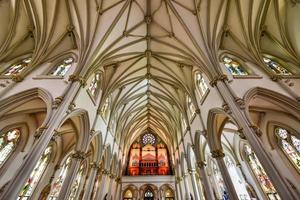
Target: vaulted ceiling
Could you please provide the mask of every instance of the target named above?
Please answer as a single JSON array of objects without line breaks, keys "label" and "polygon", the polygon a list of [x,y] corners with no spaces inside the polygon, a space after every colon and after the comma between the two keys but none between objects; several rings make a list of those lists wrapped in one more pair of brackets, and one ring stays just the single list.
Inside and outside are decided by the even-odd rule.
[{"label": "vaulted ceiling", "polygon": [[300,26],[298,20],[300,16],[299,0],[117,0],[92,0],[88,1],[76,0],[0,0],[0,60],[6,61],[25,54],[33,54],[32,69],[49,59],[72,52],[78,57],[78,66],[75,73],[88,77],[98,70],[102,71],[104,78],[102,82],[102,103],[110,95],[112,100],[110,126],[122,146],[128,146],[141,134],[148,128],[156,132],[171,147],[176,147],[182,135],[181,124],[181,116],[188,120],[186,108],[186,95],[189,95],[197,108],[197,94],[195,88],[193,75],[196,70],[200,71],[210,80],[217,75],[223,74],[219,64],[219,56],[224,52],[231,53],[263,67],[262,52],[288,60],[295,65],[299,65],[300,45]]}]

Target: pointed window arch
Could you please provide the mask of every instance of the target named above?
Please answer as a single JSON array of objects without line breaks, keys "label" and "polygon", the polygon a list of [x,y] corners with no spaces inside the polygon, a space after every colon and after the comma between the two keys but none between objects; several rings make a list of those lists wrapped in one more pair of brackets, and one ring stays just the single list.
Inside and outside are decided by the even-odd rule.
[{"label": "pointed window arch", "polygon": [[47,147],[44,152],[40,159],[38,161],[30,175],[22,189],[19,194],[19,195],[18,199],[22,200],[29,199],[33,193],[33,192],[36,187],[46,168],[49,163],[52,151],[52,147],[50,146],[51,147]]},{"label": "pointed window arch", "polygon": [[49,75],[53,76],[57,76],[64,77],[65,75],[71,67],[74,62],[74,59],[72,57],[68,57],[58,64],[50,71]]},{"label": "pointed window arch", "polygon": [[269,178],[261,164],[256,155],[252,149],[249,145],[245,145],[244,147],[244,151],[246,156],[246,159],[247,161],[250,166],[251,170],[255,176],[260,186],[264,193],[269,199],[280,200],[280,198],[270,179]]},{"label": "pointed window arch", "polygon": [[12,129],[3,133],[1,131],[0,140],[0,166],[2,166],[12,153],[15,149],[19,141],[20,135],[21,133],[19,129]]},{"label": "pointed window arch", "polygon": [[56,200],[58,197],[64,181],[66,177],[69,167],[70,169],[71,161],[71,156],[69,156],[65,161],[62,167],[58,177],[56,180],[53,185],[49,196],[49,200]]},{"label": "pointed window arch", "polygon": [[208,87],[201,73],[197,72],[199,73],[196,73],[195,77],[196,87],[200,97],[201,98],[205,95],[208,90]]},{"label": "pointed window arch", "polygon": [[292,75],[292,73],[290,72],[284,67],[276,61],[273,59],[267,57],[263,57],[263,60],[267,67],[271,70],[276,74],[281,75]]},{"label": "pointed window arch", "polygon": [[151,189],[148,188],[145,192],[144,195],[145,198],[153,198],[154,196],[154,195]]},{"label": "pointed window arch", "polygon": [[286,129],[282,127],[275,127],[275,135],[276,135],[278,140],[278,144],[284,153],[299,172],[300,172],[300,139],[296,136],[292,134]]},{"label": "pointed window arch", "polygon": [[79,194],[79,188],[81,183],[83,179],[84,171],[85,167],[84,163],[82,163],[74,181],[72,185],[70,194],[69,199],[70,200],[75,200]]},{"label": "pointed window arch", "polygon": [[95,73],[93,78],[89,86],[88,90],[92,96],[92,97],[96,98],[98,96],[100,87],[101,77],[100,73],[98,72],[96,73]]},{"label": "pointed window arch", "polygon": [[245,68],[237,61],[228,56],[224,56],[222,60],[228,71],[233,75],[240,75],[244,76],[245,75],[249,75],[249,74]]},{"label": "pointed window arch", "polygon": [[27,58],[26,58],[8,67],[8,69],[2,74],[6,76],[16,75],[20,73],[22,71],[27,67],[28,67],[28,66],[32,60],[32,58],[31,57]]}]

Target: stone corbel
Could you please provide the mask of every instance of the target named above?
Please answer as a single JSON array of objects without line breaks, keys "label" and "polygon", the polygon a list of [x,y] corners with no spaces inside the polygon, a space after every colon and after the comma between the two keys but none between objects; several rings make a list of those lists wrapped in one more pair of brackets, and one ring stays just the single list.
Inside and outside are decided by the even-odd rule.
[{"label": "stone corbel", "polygon": [[241,128],[237,130],[238,134],[239,135],[241,139],[246,139],[246,138],[243,132],[243,128]]},{"label": "stone corbel", "polygon": [[61,96],[57,97],[56,97],[53,102],[52,108],[54,109],[58,108],[58,106],[62,103],[63,99],[63,97]]},{"label": "stone corbel", "polygon": [[241,109],[245,109],[245,101],[241,98],[235,98],[235,101]]},{"label": "stone corbel", "polygon": [[211,156],[214,158],[221,158],[225,157],[225,155],[222,149],[219,149],[211,151]]},{"label": "stone corbel", "polygon": [[12,81],[17,82],[15,83],[23,81],[24,77],[19,74],[13,74],[12,77]]},{"label": "stone corbel", "polygon": [[86,86],[86,79],[81,76],[80,76],[73,74],[71,75],[70,75],[68,80],[71,82],[74,82],[79,81],[81,86],[84,87]]},{"label": "stone corbel", "polygon": [[90,163],[90,167],[93,169],[99,169],[100,167],[100,165],[95,162],[91,162],[93,163]]},{"label": "stone corbel", "polygon": [[277,81],[282,80],[282,77],[279,75],[273,75],[270,77],[272,81]]},{"label": "stone corbel", "polygon": [[198,163],[197,161],[197,166],[202,169],[203,168],[206,166],[206,162],[204,161],[199,161]]},{"label": "stone corbel", "polygon": [[70,113],[75,109],[76,105],[74,102],[71,102],[69,106],[68,107],[68,111],[66,112]]},{"label": "stone corbel", "polygon": [[255,125],[249,125],[250,129],[251,127],[255,133],[258,137],[261,137],[262,136],[262,132],[259,127],[258,127]]},{"label": "stone corbel", "polygon": [[228,81],[228,79],[227,75],[223,74],[215,77],[214,77],[210,83],[210,84],[212,87],[216,86],[216,85],[218,81]]},{"label": "stone corbel", "polygon": [[80,151],[76,151],[76,152],[72,154],[72,158],[76,159],[81,160],[85,159],[86,154],[85,153]]},{"label": "stone corbel", "polygon": [[47,129],[47,127],[46,126],[42,126],[40,127],[36,130],[36,131],[34,135],[34,137],[38,139],[41,135],[43,131]]},{"label": "stone corbel", "polygon": [[223,109],[226,113],[231,114],[231,112],[230,108],[227,103],[224,103],[222,106]]}]

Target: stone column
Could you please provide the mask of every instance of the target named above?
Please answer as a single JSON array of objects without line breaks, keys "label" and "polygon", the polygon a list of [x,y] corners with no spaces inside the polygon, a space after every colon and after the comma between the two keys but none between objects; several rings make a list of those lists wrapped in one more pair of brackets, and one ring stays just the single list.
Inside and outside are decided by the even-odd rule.
[{"label": "stone column", "polygon": [[195,177],[196,170],[194,169],[189,169],[189,173],[192,181],[192,183],[194,194],[195,200],[200,200],[200,195],[198,186],[196,180],[196,175]]},{"label": "stone column", "polygon": [[188,173],[186,173],[183,175],[183,179],[185,190],[185,198],[186,200],[190,200],[191,199],[190,196],[190,190],[189,189],[187,177],[188,177]]},{"label": "stone column", "polygon": [[181,196],[181,199],[184,199],[184,192],[182,184],[182,179],[183,181],[182,177],[178,177],[178,182]]},{"label": "stone column", "polygon": [[205,169],[205,164],[202,160],[202,162],[198,162],[197,164],[198,166],[201,179],[203,182],[204,191],[204,195],[206,199],[214,199],[213,190],[210,182],[206,172]]},{"label": "stone column", "polygon": [[180,196],[181,198],[180,190],[179,186],[180,188],[179,183],[176,177],[176,184],[175,182],[176,186],[176,193],[175,198],[178,199],[179,199]]},{"label": "stone column", "polygon": [[57,97],[53,102],[53,108],[51,116],[48,122],[45,126],[41,134],[39,139],[33,146],[25,158],[22,164],[10,181],[4,189],[0,196],[0,199],[16,199],[21,189],[40,158],[48,145],[54,133],[55,129],[59,127],[62,120],[69,106],[73,100],[81,86],[85,85],[84,84],[84,80],[82,78],[79,82],[79,77],[78,80],[71,80],[72,84],[67,88],[64,96]]},{"label": "stone column", "polygon": [[237,195],[233,184],[229,173],[228,172],[227,167],[225,163],[223,157],[224,159],[225,155],[222,150],[213,150],[211,153],[213,158],[215,158],[217,162],[219,168],[227,190],[230,200],[239,200],[238,196]]},{"label": "stone column", "polygon": [[85,154],[84,152],[76,151],[72,156],[72,160],[69,170],[68,168],[67,174],[64,181],[58,197],[58,199],[63,200],[68,199],[69,197],[69,193],[70,193],[73,182],[76,177],[78,171],[81,163],[84,158],[85,158]]},{"label": "stone column", "polygon": [[110,173],[108,177],[109,177],[108,191],[107,198],[107,199],[111,200],[112,198],[112,194],[111,193],[112,187],[115,177],[115,175],[111,173]]},{"label": "stone column", "polygon": [[115,179],[116,185],[114,193],[114,199],[120,199],[119,194],[121,193],[119,191],[121,178],[119,177],[118,177]]},{"label": "stone column", "polygon": [[96,163],[91,163],[90,167],[91,167],[89,176],[88,181],[86,185],[83,197],[83,199],[91,199],[91,197],[94,186],[96,179],[95,181],[97,174],[97,172],[99,168],[99,165]]},{"label": "stone column", "polygon": [[218,91],[226,103],[223,106],[226,111],[234,116],[237,123],[241,129],[250,145],[260,161],[263,167],[267,173],[279,194],[283,198],[286,200],[300,199],[299,195],[289,187],[289,185],[279,172],[271,159],[269,154],[266,151],[262,143],[258,137],[262,134],[258,127],[255,126],[249,122],[245,115],[243,110],[245,106],[243,99],[238,98],[234,97],[229,87],[225,82],[226,77],[220,76],[215,79],[212,83],[213,86],[216,86]]},{"label": "stone column", "polygon": [[99,184],[99,186],[96,196],[96,200],[103,200],[103,196],[104,197],[106,191],[104,191],[106,186],[106,182],[108,177],[109,171],[107,169],[103,169],[105,170],[102,170],[102,174],[101,181]]}]

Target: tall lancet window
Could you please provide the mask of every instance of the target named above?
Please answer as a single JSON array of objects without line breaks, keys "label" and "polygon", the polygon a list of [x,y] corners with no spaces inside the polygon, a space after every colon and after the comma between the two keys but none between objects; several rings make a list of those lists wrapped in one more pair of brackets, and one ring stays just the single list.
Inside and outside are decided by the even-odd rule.
[{"label": "tall lancet window", "polygon": [[49,75],[54,76],[58,76],[63,77],[71,67],[74,61],[75,60],[71,57],[65,59],[64,60],[53,68],[49,74]]},{"label": "tall lancet window", "polygon": [[50,146],[51,147],[47,147],[40,159],[38,161],[30,175],[26,182],[26,183],[22,189],[19,194],[18,200],[26,200],[30,198],[39,181],[45,170],[49,162],[51,155],[52,151],[52,147]]},{"label": "tall lancet window", "polygon": [[288,131],[285,129],[281,127],[276,127],[275,129],[275,133],[277,137],[279,142],[278,142],[281,148],[285,154],[296,168],[298,171],[299,173],[300,171],[300,139],[294,135],[293,135]]},{"label": "tall lancet window", "polygon": [[281,75],[292,75],[292,73],[287,70],[287,69],[277,62],[269,58],[265,57],[263,57],[263,60],[268,68],[270,69],[275,73]]},{"label": "tall lancet window", "polygon": [[233,75],[247,75],[249,74],[240,63],[233,59],[227,56],[224,56],[223,58],[223,62],[229,72]]},{"label": "tall lancet window", "polygon": [[200,73],[196,73],[196,84],[200,97],[203,97],[204,96],[208,89],[208,87],[203,77]]},{"label": "tall lancet window", "polygon": [[261,164],[256,155],[248,144],[244,146],[244,151],[248,162],[252,171],[256,178],[259,183],[260,186],[263,191],[268,198],[268,199],[273,200],[280,200],[280,198],[270,179],[269,178]]},{"label": "tall lancet window", "polygon": [[89,86],[88,90],[93,97],[96,97],[97,96],[99,92],[100,82],[100,73],[95,73],[93,78]]},{"label": "tall lancet window", "polygon": [[77,174],[75,179],[72,185],[70,194],[69,199],[70,200],[74,200],[78,198],[75,198],[79,195],[78,192],[79,194],[79,189],[81,182],[83,178],[84,166],[84,164],[81,164],[79,171]]},{"label": "tall lancet window", "polygon": [[211,160],[212,168],[212,172],[213,176],[212,176],[214,180],[219,197],[221,199],[223,195],[227,193],[227,189],[226,188],[225,183],[222,177],[221,172],[217,164],[214,160]]},{"label": "tall lancet window", "polygon": [[17,62],[17,63],[10,66],[8,68],[4,73],[4,75],[8,76],[12,75],[16,75],[18,74],[27,67],[28,67],[28,66],[32,60],[31,58],[28,58],[24,59],[19,62]]},{"label": "tall lancet window", "polygon": [[71,156],[69,156],[64,163],[62,167],[58,177],[54,183],[51,190],[49,197],[49,200],[56,200],[58,197],[64,181],[67,174],[69,168],[71,164]]},{"label": "tall lancet window", "polygon": [[0,165],[1,167],[4,163],[12,153],[16,147],[19,141],[20,135],[20,130],[18,129],[14,129],[4,132],[0,132]]},{"label": "tall lancet window", "polygon": [[191,98],[187,95],[186,96],[187,104],[189,111],[190,116],[193,116],[195,114],[196,110]]}]

